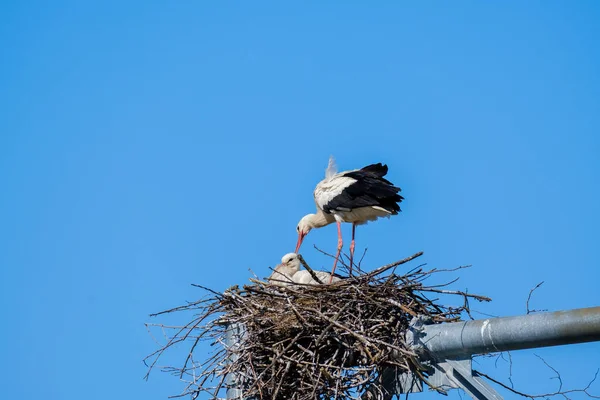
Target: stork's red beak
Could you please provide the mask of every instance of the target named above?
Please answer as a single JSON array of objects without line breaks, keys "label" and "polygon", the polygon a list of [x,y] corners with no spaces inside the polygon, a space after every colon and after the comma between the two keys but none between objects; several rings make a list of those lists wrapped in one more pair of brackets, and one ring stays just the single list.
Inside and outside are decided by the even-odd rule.
[{"label": "stork's red beak", "polygon": [[298,239],[295,251],[295,253],[298,253],[298,251],[300,248],[304,238],[306,235],[305,233],[299,232],[298,235]]}]

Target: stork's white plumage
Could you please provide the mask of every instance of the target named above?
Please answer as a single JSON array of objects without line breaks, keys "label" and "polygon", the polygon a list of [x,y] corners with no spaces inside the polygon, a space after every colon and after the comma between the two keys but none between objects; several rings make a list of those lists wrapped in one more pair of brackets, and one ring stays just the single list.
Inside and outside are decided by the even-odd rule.
[{"label": "stork's white plumage", "polygon": [[372,164],[360,169],[337,173],[335,161],[331,156],[326,172],[326,178],[318,183],[314,191],[314,198],[317,210],[316,214],[308,214],[301,219],[297,227],[298,239],[295,252],[297,253],[305,237],[312,228],[319,228],[336,222],[338,231],[338,246],[330,281],[333,277],[343,244],[341,230],[341,222],[352,223],[352,239],[350,247],[350,271],[352,268],[355,243],[355,226],[384,217],[388,217],[397,214],[400,210],[399,204],[404,198],[398,194],[401,190],[383,177],[388,173],[388,167],[380,163]]},{"label": "stork's white plumage", "polygon": [[[320,284],[312,276],[307,270],[301,270],[293,275],[292,280],[297,284],[311,285],[315,285]],[[337,282],[342,279],[337,276],[332,277],[330,273],[322,271],[313,271],[321,282],[322,283],[326,283]]]},{"label": "stork's white plumage", "polygon": [[278,264],[274,269],[272,274],[268,279],[270,283],[280,286],[287,286],[294,283],[293,277],[300,269],[301,264],[296,253],[288,253],[282,257],[281,264]]},{"label": "stork's white plumage", "polygon": [[[278,264],[271,275],[268,279],[271,283],[280,286],[286,286],[294,284],[314,285],[319,284],[311,275],[307,270],[300,270],[301,263],[296,253],[288,253],[282,257],[281,264]],[[342,279],[334,275],[333,280],[329,273],[322,271],[313,271],[322,283],[329,281],[337,282]]]}]

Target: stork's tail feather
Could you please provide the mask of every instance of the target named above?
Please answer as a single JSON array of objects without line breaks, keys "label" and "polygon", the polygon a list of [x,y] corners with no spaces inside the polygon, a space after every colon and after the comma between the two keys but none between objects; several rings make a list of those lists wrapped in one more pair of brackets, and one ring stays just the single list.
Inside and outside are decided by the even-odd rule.
[{"label": "stork's tail feather", "polygon": [[362,171],[370,173],[379,177],[382,177],[386,175],[388,171],[388,169],[387,165],[379,163],[375,163],[377,164],[372,164],[364,167],[360,170]]},{"label": "stork's tail feather", "polygon": [[387,174],[388,168],[386,164],[376,163],[377,164],[372,164],[362,168],[362,171],[373,175],[377,177],[378,185],[373,185],[370,189],[371,192],[376,195],[380,202],[380,206],[389,212],[394,215],[401,211],[399,204],[404,198],[397,193],[402,190],[383,177]]},{"label": "stork's tail feather", "polygon": [[389,212],[393,215],[394,215],[398,214],[401,210],[399,203],[403,200],[403,197],[398,194],[394,194],[396,195],[386,197],[380,200],[381,201],[380,206]]}]

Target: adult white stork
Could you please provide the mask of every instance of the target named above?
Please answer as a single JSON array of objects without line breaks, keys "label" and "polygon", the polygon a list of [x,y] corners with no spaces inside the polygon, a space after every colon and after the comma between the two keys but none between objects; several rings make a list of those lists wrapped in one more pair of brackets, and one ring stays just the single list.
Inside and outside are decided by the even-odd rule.
[{"label": "adult white stork", "polygon": [[355,244],[355,231],[356,225],[360,225],[379,218],[398,214],[400,210],[399,204],[404,198],[398,194],[401,190],[383,177],[388,173],[388,167],[380,163],[372,164],[360,169],[337,173],[334,157],[330,157],[325,179],[318,183],[314,191],[314,198],[318,213],[305,215],[299,222],[297,227],[298,239],[295,253],[299,250],[304,239],[311,229],[325,226],[337,222],[338,240],[338,246],[331,276],[332,278],[335,271],[343,244],[341,229],[341,222],[352,223],[352,238],[350,246],[350,272],[352,268]]}]

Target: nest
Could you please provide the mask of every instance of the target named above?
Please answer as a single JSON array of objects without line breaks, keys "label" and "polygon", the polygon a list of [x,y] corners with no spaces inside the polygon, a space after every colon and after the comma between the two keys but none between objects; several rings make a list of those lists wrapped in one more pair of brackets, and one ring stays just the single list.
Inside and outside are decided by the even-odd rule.
[{"label": "nest", "polygon": [[[428,286],[423,282],[436,273],[451,270],[425,269],[422,264],[403,274],[396,273],[397,267],[419,257],[422,252],[367,273],[360,271],[357,275],[330,285],[292,286],[279,286],[256,280],[240,289],[237,285],[220,294],[204,287],[211,294],[208,298],[153,315],[192,310],[196,315],[188,324],[174,328],[165,345],[148,357],[151,369],[166,350],[179,343],[189,342],[190,350],[180,366],[162,368],[177,375],[188,383],[181,395],[208,392],[214,398],[222,397],[224,389],[233,385],[241,390],[240,398],[285,399],[365,398],[365,393],[379,390],[383,371],[393,369],[395,373],[410,372],[427,382],[426,374],[405,338],[412,317],[426,317],[433,323],[454,322],[470,311],[468,300],[490,301],[486,297],[445,289],[449,283]],[[194,354],[196,346],[202,339],[220,345],[212,356]],[[456,306],[439,305],[439,297],[455,296],[460,300]]]}]

